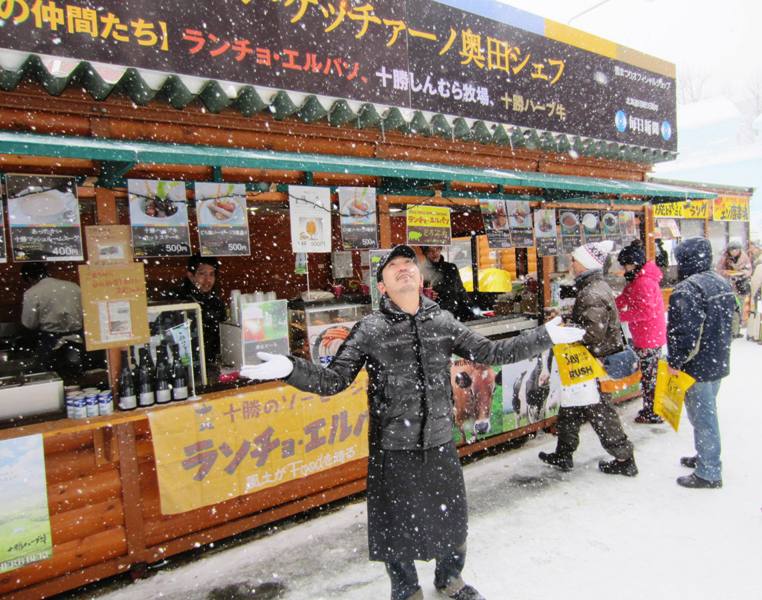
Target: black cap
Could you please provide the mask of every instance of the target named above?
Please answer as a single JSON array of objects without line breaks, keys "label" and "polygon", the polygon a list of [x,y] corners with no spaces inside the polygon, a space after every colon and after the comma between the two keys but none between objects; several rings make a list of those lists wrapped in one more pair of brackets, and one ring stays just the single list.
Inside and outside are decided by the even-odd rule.
[{"label": "black cap", "polygon": [[377,281],[382,283],[382,272],[389,262],[395,258],[401,256],[415,260],[417,257],[415,251],[409,245],[400,244],[391,249],[391,250],[387,255],[383,257],[379,263],[377,271]]}]

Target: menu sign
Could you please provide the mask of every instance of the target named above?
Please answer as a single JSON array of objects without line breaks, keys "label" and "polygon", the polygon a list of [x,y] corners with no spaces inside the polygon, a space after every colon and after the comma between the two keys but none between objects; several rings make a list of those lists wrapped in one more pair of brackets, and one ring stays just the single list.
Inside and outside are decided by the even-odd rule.
[{"label": "menu sign", "polygon": [[480,200],[480,207],[490,248],[530,247],[534,244],[533,235],[532,213],[528,201]]},{"label": "menu sign", "polygon": [[190,244],[187,203],[185,185],[183,181],[149,180],[136,180],[130,179],[128,185],[129,207],[133,249],[135,258],[159,256],[190,256]]},{"label": "menu sign", "polygon": [[451,232],[450,209],[446,207],[441,207],[421,205],[408,206],[406,213],[407,227],[407,243],[411,245],[449,246],[451,242]]},{"label": "menu sign", "polygon": [[203,256],[247,256],[251,255],[250,246],[245,184],[201,182],[194,184],[200,253]]},{"label": "menu sign", "polygon": [[556,213],[555,209],[539,209],[534,211],[534,232],[536,241],[537,251],[540,256],[554,256],[558,254],[558,235],[556,223]]},{"label": "menu sign", "polygon": [[601,216],[599,211],[583,210],[580,213],[584,235],[585,243],[599,242],[603,240],[603,236],[601,230]]},{"label": "menu sign", "polygon": [[342,243],[345,249],[353,249],[374,248],[378,247],[377,236],[377,214],[376,189],[367,187],[338,187],[338,193],[341,222]]},{"label": "menu sign", "polygon": [[581,217],[579,211],[568,209],[561,209],[559,218],[562,250],[565,255],[572,252],[578,247],[582,244],[582,230]]},{"label": "menu sign", "polygon": [[149,340],[149,332],[147,314],[147,299],[145,282],[144,265],[141,261],[126,265],[102,266],[80,265],[79,270],[80,285],[82,290],[82,300],[85,340],[87,351],[109,348],[114,348],[145,343]]},{"label": "menu sign", "polygon": [[262,362],[257,356],[257,352],[265,352],[283,354],[289,354],[288,321],[287,300],[268,301],[252,303],[241,301],[241,322],[243,349],[243,365],[255,365]]},{"label": "menu sign", "polygon": [[602,212],[601,220],[603,235],[603,239],[613,241],[617,245],[622,245],[622,236],[619,224],[618,212],[608,211]]},{"label": "menu sign", "polygon": [[533,246],[533,226],[531,209],[528,201],[506,201],[505,204],[511,235],[511,239],[513,247],[524,247],[528,248]]},{"label": "menu sign", "polygon": [[5,179],[9,222],[11,230],[11,244],[14,262],[45,261],[80,261],[84,259],[78,199],[75,177],[13,175],[6,175]]},{"label": "menu sign", "polygon": [[311,253],[322,253],[331,251],[331,205],[330,188],[321,187],[289,186],[289,201],[292,251],[296,253],[300,252]]},{"label": "menu sign", "polygon": [[622,238],[622,243],[626,244],[635,239],[639,239],[639,231],[638,224],[636,221],[634,211],[620,211],[618,215],[619,221],[620,231]]}]

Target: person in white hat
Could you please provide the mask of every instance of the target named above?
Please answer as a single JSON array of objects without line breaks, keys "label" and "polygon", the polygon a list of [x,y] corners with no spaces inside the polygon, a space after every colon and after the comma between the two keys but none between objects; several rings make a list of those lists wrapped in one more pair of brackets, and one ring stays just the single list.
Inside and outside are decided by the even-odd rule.
[{"label": "person in white hat", "polygon": [[[538,457],[544,462],[568,472],[573,468],[573,454],[579,445],[579,430],[584,422],[589,422],[598,436],[604,449],[615,458],[611,462],[599,461],[599,468],[603,473],[635,476],[638,472],[633,453],[633,446],[624,432],[618,415],[611,402],[611,395],[600,391],[600,381],[597,387],[589,384],[585,394],[572,394],[562,389],[560,408],[556,425],[558,435],[556,451],[552,453],[540,452]],[[613,248],[613,241],[596,242],[577,247],[572,254],[571,270],[575,278],[576,298],[570,321],[586,331],[581,342],[594,357],[601,358],[624,350],[625,343],[613,292],[603,277],[603,269]]]}]

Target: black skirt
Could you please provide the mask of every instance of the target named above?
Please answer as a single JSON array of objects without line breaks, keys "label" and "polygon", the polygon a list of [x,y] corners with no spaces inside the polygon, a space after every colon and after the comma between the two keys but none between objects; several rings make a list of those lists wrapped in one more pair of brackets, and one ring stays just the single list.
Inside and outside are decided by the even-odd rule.
[{"label": "black skirt", "polygon": [[463,474],[454,443],[451,442],[432,449],[406,451],[372,450],[369,461],[367,502],[369,547],[370,560],[389,562],[433,559],[445,556],[465,544],[467,533],[467,507]]}]

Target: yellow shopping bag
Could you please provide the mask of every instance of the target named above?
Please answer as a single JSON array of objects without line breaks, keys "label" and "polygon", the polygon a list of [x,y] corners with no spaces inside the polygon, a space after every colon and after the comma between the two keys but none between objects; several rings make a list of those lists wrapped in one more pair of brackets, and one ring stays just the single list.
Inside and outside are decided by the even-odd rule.
[{"label": "yellow shopping bag", "polygon": [[567,386],[571,386],[597,378],[605,377],[606,374],[600,362],[580,343],[573,344],[559,344],[553,346],[553,353],[558,365],[562,385]]},{"label": "yellow shopping bag", "polygon": [[662,359],[658,364],[654,403],[654,412],[668,421],[676,432],[678,429],[686,392],[696,380],[689,375],[681,371],[674,375],[670,374],[667,361]]}]

